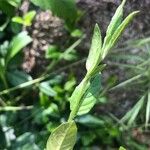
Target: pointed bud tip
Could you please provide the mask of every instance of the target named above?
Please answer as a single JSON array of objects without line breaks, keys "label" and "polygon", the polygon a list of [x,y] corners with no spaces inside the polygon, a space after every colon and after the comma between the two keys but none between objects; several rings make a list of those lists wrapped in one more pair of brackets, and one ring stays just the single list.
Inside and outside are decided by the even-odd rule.
[{"label": "pointed bud tip", "polygon": [[126,2],[126,0],[122,0],[122,1],[121,5],[124,6]]}]

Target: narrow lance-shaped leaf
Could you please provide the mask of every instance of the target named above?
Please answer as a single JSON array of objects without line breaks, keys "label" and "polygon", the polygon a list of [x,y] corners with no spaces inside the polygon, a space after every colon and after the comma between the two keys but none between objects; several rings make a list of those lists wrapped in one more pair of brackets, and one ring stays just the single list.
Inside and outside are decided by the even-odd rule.
[{"label": "narrow lance-shaped leaf", "polygon": [[122,117],[121,121],[124,122],[128,120],[128,125],[130,125],[134,122],[136,118],[144,103],[145,96],[142,96],[142,97],[134,106],[131,110],[127,112],[123,118]]},{"label": "narrow lance-shaped leaf", "polygon": [[147,105],[146,108],[146,119],[145,126],[147,126],[149,122],[150,118],[150,90],[148,93]]},{"label": "narrow lance-shaped leaf", "polygon": [[126,0],[123,0],[119,7],[117,9],[113,17],[112,18],[110,23],[107,29],[106,36],[104,40],[103,49],[105,48],[105,47],[109,42],[113,34],[118,27],[121,23],[123,16],[123,8],[125,4]]},{"label": "narrow lance-shaped leaf", "polygon": [[86,63],[86,68],[88,72],[91,72],[97,67],[101,60],[101,57],[102,53],[101,55],[102,42],[101,33],[99,28],[97,24],[96,23],[94,30],[93,39],[92,37],[92,42],[88,57]]},{"label": "narrow lance-shaped leaf", "polygon": [[114,46],[120,36],[127,26],[139,12],[140,11],[135,11],[133,12],[127,16],[117,29],[114,33],[112,37],[112,40],[109,42],[112,43],[111,46]]},{"label": "narrow lance-shaped leaf", "polygon": [[112,36],[110,41],[108,41],[110,42],[106,44],[108,45],[104,48],[103,53],[103,58],[105,58],[109,51],[116,43],[119,38],[127,26],[135,16],[135,14],[136,16],[138,12],[139,14],[139,11],[135,11],[133,12],[127,16],[124,20],[116,30]]},{"label": "narrow lance-shaped leaf", "polygon": [[136,118],[144,103],[145,96],[143,96],[135,106],[133,111],[132,114],[132,115],[128,122],[128,125],[130,125],[134,122]]},{"label": "narrow lance-shaped leaf", "polygon": [[76,141],[77,129],[76,125],[74,121],[70,121],[72,122],[67,122],[62,124],[53,131],[49,138],[47,143],[46,150],[72,150],[74,146]]}]

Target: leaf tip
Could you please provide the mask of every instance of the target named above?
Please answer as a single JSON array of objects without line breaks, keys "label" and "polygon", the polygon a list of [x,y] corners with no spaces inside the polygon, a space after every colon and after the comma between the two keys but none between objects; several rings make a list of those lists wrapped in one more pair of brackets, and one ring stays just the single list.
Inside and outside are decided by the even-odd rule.
[{"label": "leaf tip", "polygon": [[124,6],[126,2],[126,0],[122,0],[122,1],[121,5]]}]

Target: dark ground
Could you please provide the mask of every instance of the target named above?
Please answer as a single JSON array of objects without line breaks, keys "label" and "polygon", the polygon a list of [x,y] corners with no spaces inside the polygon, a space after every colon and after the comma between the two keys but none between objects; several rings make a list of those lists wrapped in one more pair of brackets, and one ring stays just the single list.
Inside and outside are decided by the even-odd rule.
[{"label": "dark ground", "polygon": [[[38,66],[45,66],[46,64],[44,59],[43,58],[44,52],[46,48],[47,48],[49,44],[64,45],[64,48],[65,47],[67,39],[68,39],[69,35],[64,29],[63,25],[63,21],[56,17],[51,14],[53,13],[46,11],[48,12],[43,12],[39,11],[32,27],[28,29],[34,40],[31,46],[26,50],[25,51],[25,61],[23,65],[23,68],[28,72],[37,72]],[[101,29],[103,37],[105,34],[106,28],[109,23],[111,18],[120,2],[120,0],[77,0],[77,4],[79,9],[81,9],[84,13],[83,17],[81,19],[78,24],[78,25],[86,35],[86,39],[82,42],[82,46],[79,46],[78,51],[84,55],[87,55],[90,45],[91,37],[93,29],[95,23],[98,23]],[[126,5],[125,8],[125,12],[126,16],[129,12],[136,10],[140,10],[140,14],[135,18],[132,24],[127,29],[123,36],[123,41],[127,39],[135,39],[140,37],[147,36],[150,34],[150,16],[150,9],[149,11],[150,5],[150,0],[128,0]]]},{"label": "dark ground", "polygon": [[[44,11],[38,11],[33,24],[28,30],[30,34],[33,38],[33,42],[28,48],[24,50],[25,54],[25,60],[23,64],[23,68],[30,73],[35,77],[39,74],[38,73],[43,71],[45,67],[50,61],[45,61],[44,55],[47,48],[49,44],[53,44],[62,46],[62,49],[66,48],[67,42],[70,36],[64,28],[63,26],[64,22],[52,14],[50,11],[42,12]],[[95,23],[98,23],[101,29],[103,37],[105,34],[106,28],[110,21],[110,20],[119,4],[121,0],[77,0],[78,8],[84,12],[84,15],[78,23],[78,27],[86,34],[86,37],[80,45],[78,46],[77,51],[81,59],[88,54],[92,34]],[[125,16],[130,12],[137,10],[140,10],[140,14],[138,15],[127,29],[123,35],[122,40],[121,38],[120,43],[130,39],[136,39],[141,37],[150,36],[150,9],[149,11],[150,5],[150,0],[127,0],[127,4],[125,6]],[[127,93],[117,91],[117,100],[116,97],[116,93],[110,95],[114,100],[111,101],[111,105],[107,106],[108,110],[112,112],[118,116],[121,116],[128,109],[133,105],[134,101],[132,101],[136,96],[129,93],[128,94],[133,95],[127,98]],[[110,66],[105,73],[107,77],[109,73],[124,78],[125,74],[120,70],[117,69]],[[84,71],[83,72],[84,64],[83,64],[78,67],[77,66],[77,71],[75,68],[75,73],[79,79],[83,77]],[[99,111],[101,112],[106,110],[106,108],[101,107]],[[118,99],[121,100],[118,103]]]}]

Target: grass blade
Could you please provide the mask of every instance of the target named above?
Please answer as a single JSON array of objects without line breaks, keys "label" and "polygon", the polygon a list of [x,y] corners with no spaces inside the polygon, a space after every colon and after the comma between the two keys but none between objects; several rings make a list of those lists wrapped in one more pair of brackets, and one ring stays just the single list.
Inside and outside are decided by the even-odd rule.
[{"label": "grass blade", "polygon": [[145,125],[147,128],[150,118],[150,89],[148,92],[148,96],[146,110],[146,120]]}]

